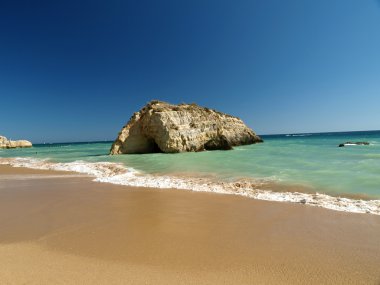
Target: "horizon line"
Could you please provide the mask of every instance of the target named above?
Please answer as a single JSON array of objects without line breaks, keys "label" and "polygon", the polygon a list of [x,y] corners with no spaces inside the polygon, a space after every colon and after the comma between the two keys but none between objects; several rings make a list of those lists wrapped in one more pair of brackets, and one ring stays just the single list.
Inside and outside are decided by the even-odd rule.
[{"label": "horizon line", "polygon": [[[380,131],[380,130],[355,130],[353,131],[333,131],[313,132],[289,132],[285,133],[257,134],[260,136],[276,136],[285,135],[283,136],[290,135],[311,134],[320,134],[341,133],[345,133],[366,132],[373,132]],[[74,143],[78,144],[83,143],[98,143],[113,142],[116,140],[114,139],[106,139],[102,140],[98,140],[80,141],[75,141],[55,142],[46,142],[32,143],[37,145],[56,144],[67,144]]]}]

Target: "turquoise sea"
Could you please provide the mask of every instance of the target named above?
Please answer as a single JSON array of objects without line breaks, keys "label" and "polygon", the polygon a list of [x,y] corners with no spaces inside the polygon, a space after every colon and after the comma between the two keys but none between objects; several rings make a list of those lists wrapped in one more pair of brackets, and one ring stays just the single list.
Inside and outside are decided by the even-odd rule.
[{"label": "turquoise sea", "polygon": [[[55,144],[41,144],[29,149],[0,150],[0,157],[29,157],[41,159],[48,159],[53,162],[71,162],[75,161],[94,162],[118,162],[144,173],[157,174],[176,174],[192,176],[207,176],[224,181],[233,181],[246,178],[264,178],[285,183],[309,186],[320,192],[339,193],[365,194],[373,197],[380,198],[380,131],[370,131],[366,132],[352,132],[276,135],[262,136],[265,143],[238,147],[231,151],[211,151],[195,153],[166,154],[158,153],[153,154],[108,156],[112,142],[59,143]],[[349,146],[341,148],[336,146],[347,141],[368,141],[370,146]]]},{"label": "turquoise sea", "polygon": [[[30,160],[34,162],[26,166],[41,168],[41,160],[45,163],[60,163],[60,169],[65,169],[64,165],[71,165],[68,169],[92,174],[97,177],[100,171],[103,177],[109,175],[119,180],[109,181],[128,185],[186,188],[186,186],[176,187],[175,182],[165,185],[170,177],[180,177],[184,180],[189,179],[200,179],[204,185],[208,180],[219,184],[228,183],[235,183],[239,181],[265,181],[300,189],[337,196],[349,196],[356,195],[373,199],[380,199],[380,131],[368,131],[366,132],[318,133],[308,134],[290,134],[262,136],[265,143],[238,147],[231,151],[210,151],[195,153],[165,154],[160,153],[137,155],[122,155],[112,156],[108,155],[112,142],[63,143],[36,145],[32,148],[26,149],[0,150],[0,159],[19,157],[25,158],[23,162]],[[339,148],[338,145],[347,141],[368,141],[370,146],[348,146]],[[98,167],[94,171],[85,169],[89,165],[108,161],[106,172]],[[118,176],[123,166],[130,171],[128,175]],[[108,166],[117,165],[117,170]],[[157,180],[157,185],[151,182]]]}]

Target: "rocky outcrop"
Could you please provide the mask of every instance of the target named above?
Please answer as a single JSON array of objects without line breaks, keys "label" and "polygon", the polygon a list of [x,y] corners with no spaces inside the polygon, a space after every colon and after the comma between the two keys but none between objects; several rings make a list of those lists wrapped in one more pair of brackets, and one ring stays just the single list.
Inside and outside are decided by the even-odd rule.
[{"label": "rocky outcrop", "polygon": [[32,143],[29,141],[25,140],[21,140],[15,141],[9,140],[5,137],[4,136],[0,136],[0,148],[8,148],[6,149],[13,148],[19,148],[32,147]]},{"label": "rocky outcrop", "polygon": [[358,145],[369,145],[369,142],[344,142],[346,143],[339,144],[339,147],[351,146]]},{"label": "rocky outcrop", "polygon": [[122,129],[117,138],[111,147],[110,154],[127,154],[161,152],[167,153],[190,152],[194,152],[206,150],[228,150],[235,146],[251,144],[262,142],[262,139],[258,136],[238,118],[207,108],[201,107],[195,104],[188,104],[172,105],[168,103],[159,101],[152,101],[138,112],[134,113],[130,120]]}]

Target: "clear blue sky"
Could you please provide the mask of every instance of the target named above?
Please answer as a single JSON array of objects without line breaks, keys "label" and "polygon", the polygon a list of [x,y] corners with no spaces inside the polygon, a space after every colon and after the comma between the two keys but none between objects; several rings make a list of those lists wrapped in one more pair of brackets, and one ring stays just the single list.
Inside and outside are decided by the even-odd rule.
[{"label": "clear blue sky", "polygon": [[380,129],[380,2],[375,0],[271,0],[223,1],[219,0],[165,1],[93,1],[0,1],[0,133],[13,139],[24,138],[37,142],[79,141],[113,139],[132,114],[153,98],[175,103],[193,102],[239,116],[259,134]]}]

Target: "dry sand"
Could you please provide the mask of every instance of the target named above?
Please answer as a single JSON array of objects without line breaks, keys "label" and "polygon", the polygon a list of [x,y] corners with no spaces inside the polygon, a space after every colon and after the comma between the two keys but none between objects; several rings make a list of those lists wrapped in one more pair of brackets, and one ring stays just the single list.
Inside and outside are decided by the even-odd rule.
[{"label": "dry sand", "polygon": [[0,166],[0,284],[375,284],[380,285],[380,216],[346,213],[295,204],[261,201],[236,196],[175,190],[166,190],[135,188],[93,182],[87,177],[76,177],[72,174]]}]

